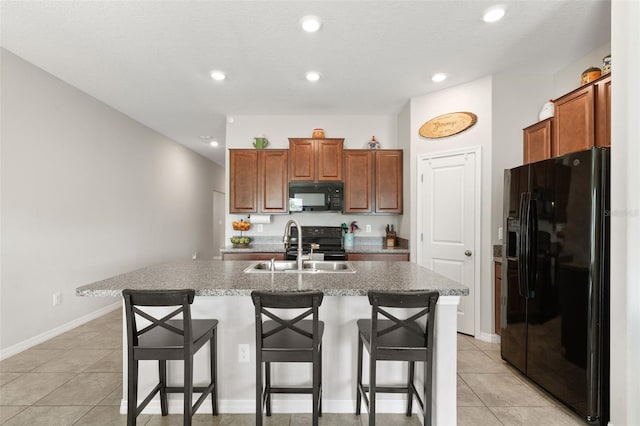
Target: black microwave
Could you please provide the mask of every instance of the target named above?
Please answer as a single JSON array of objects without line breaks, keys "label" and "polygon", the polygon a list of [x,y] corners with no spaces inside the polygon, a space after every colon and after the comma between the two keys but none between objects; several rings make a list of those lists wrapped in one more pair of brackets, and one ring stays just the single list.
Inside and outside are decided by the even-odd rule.
[{"label": "black microwave", "polygon": [[309,212],[324,211],[332,211],[341,212],[343,208],[343,197],[344,189],[343,182],[304,182],[297,181],[289,183],[290,212],[303,211]]}]

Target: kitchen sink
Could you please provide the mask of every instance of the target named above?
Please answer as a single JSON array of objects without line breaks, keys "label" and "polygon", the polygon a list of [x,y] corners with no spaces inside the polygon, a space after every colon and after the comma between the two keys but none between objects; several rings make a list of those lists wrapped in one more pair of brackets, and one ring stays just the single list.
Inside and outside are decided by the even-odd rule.
[{"label": "kitchen sink", "polygon": [[352,264],[346,261],[304,261],[302,270],[298,271],[296,261],[261,261],[251,265],[244,270],[245,273],[299,273],[354,273],[356,272]]}]

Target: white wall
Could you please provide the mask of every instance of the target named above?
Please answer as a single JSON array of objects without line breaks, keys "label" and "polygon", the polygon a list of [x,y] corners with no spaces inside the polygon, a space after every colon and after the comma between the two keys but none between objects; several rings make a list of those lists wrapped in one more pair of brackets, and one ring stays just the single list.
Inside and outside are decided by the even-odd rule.
[{"label": "white wall", "polygon": [[[409,181],[404,183],[410,185],[410,198],[417,200],[417,158],[424,154],[460,149],[477,146],[481,147],[481,182],[482,189],[480,218],[481,222],[480,239],[481,251],[480,255],[481,271],[476,283],[476,291],[480,291],[480,302],[483,307],[492,307],[492,293],[491,271],[492,267],[491,236],[491,220],[492,140],[492,77],[488,76],[469,83],[411,99],[411,167]],[[436,116],[455,111],[467,111],[475,113],[479,119],[475,125],[463,133],[442,139],[426,139],[419,136],[419,129],[423,123]],[[491,331],[492,322],[491,309],[481,309],[480,326],[481,330]],[[413,205],[410,235],[417,235],[417,219],[415,215],[416,206]],[[414,262],[417,251],[416,238],[412,238],[410,242],[411,257]]]},{"label": "white wall", "polygon": [[[583,57],[578,59],[553,75],[553,94],[548,98],[557,98],[571,91],[580,87],[582,73],[588,68],[594,66],[602,69],[603,58],[611,53],[611,43],[607,43],[597,48]],[[612,24],[612,29],[616,26]]]},{"label": "white wall", "polygon": [[523,161],[523,134],[522,129],[537,122],[542,105],[552,97],[552,77],[548,75],[518,72],[505,72],[493,76],[492,95],[493,120],[492,127],[492,185],[491,241],[491,245],[502,244],[498,237],[498,228],[503,226],[503,197],[504,169],[509,169],[521,165]]},{"label": "white wall", "polygon": [[410,240],[415,238],[411,232],[411,222],[412,212],[414,208],[414,201],[411,197],[411,185],[409,185],[411,173],[411,166],[414,162],[413,154],[411,148],[411,102],[407,102],[398,115],[397,119],[398,143],[398,148],[404,149],[403,156],[403,169],[404,173],[403,178],[404,183],[403,188],[404,214],[399,218],[398,229],[398,236]]},{"label": "white wall", "polygon": [[637,186],[640,181],[640,133],[638,122],[640,115],[640,82],[638,75],[640,64],[640,3],[636,1],[612,1],[612,63],[612,153],[611,236],[611,364],[611,426],[640,425],[640,422],[640,325],[640,191]]},{"label": "white wall", "polygon": [[[75,287],[169,259],[188,259],[195,250],[203,257],[212,257],[212,193],[214,189],[224,190],[221,167],[157,133],[5,50],[0,50],[2,62],[1,159],[1,287],[0,291],[1,325],[0,347],[5,355],[18,345],[119,300],[75,297]],[[62,292],[62,304],[52,308],[53,292]]]},{"label": "white wall", "polygon": [[[344,147],[350,149],[364,149],[373,135],[379,140],[383,149],[403,148],[397,143],[397,125],[395,116],[370,116],[366,115],[340,116],[257,115],[247,115],[243,116],[234,116],[231,124],[228,119],[226,138],[228,148],[244,149],[251,148],[254,136],[265,135],[269,141],[269,148],[288,149],[289,145],[288,138],[310,137],[314,128],[324,128],[327,138],[345,138]],[[385,235],[385,224],[392,224],[397,227],[398,215],[345,215],[338,213],[295,213],[272,215],[272,224],[265,224],[263,233],[256,233],[256,226],[246,234],[253,236],[283,236],[285,222],[291,218],[299,220],[301,225],[336,226],[356,220],[362,229],[356,235],[356,243],[359,236],[381,236]],[[227,240],[235,233],[230,226],[231,221],[248,217],[245,215],[227,214],[226,224]],[[366,224],[371,224],[372,233],[364,233]],[[228,189],[228,172],[226,185]],[[227,193],[227,206],[229,201]]]}]

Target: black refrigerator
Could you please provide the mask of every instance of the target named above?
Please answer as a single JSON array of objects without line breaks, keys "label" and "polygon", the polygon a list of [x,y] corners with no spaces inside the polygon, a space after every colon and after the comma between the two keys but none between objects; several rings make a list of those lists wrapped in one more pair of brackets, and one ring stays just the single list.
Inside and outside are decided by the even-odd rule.
[{"label": "black refrigerator", "polygon": [[505,171],[504,222],[501,317],[501,356],[531,380],[576,412],[589,424],[606,425],[609,418],[609,224],[610,152],[608,148],[594,148],[530,164]]}]

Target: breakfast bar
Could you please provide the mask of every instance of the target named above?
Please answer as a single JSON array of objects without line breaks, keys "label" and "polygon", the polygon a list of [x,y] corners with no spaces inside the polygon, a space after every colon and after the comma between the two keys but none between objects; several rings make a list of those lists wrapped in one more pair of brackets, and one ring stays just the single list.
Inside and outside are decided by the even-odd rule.
[{"label": "breakfast bar", "polygon": [[[434,343],[433,425],[456,424],[456,356],[457,308],[461,296],[469,295],[468,287],[411,262],[348,262],[354,270],[344,273],[326,273],[320,270],[302,271],[293,270],[279,271],[260,270],[256,273],[247,273],[256,261],[215,261],[197,260],[169,262],[151,266],[77,288],[76,295],[88,297],[121,297],[122,289],[194,289],[197,294],[191,310],[194,318],[215,318],[219,320],[218,357],[219,405],[222,413],[253,413],[255,385],[253,362],[255,354],[254,318],[253,305],[249,296],[252,290],[275,291],[296,291],[313,290],[322,291],[325,296],[319,315],[325,323],[323,371],[323,408],[325,412],[354,413],[356,392],[355,377],[357,332],[356,319],[370,317],[371,312],[366,293],[371,290],[391,291],[434,290],[440,294],[436,312]],[[280,370],[274,365],[273,378],[292,386],[307,383],[311,379],[308,366],[296,365]],[[310,408],[307,397],[295,395],[274,399],[273,412],[308,412]],[[398,383],[405,375],[402,366],[389,362],[380,362],[378,382]],[[378,412],[401,413],[405,408],[404,395],[382,395],[378,396]],[[152,387],[157,375],[155,364],[142,362],[140,368],[140,394]],[[205,352],[196,358],[194,383],[204,382],[209,375]],[[182,380],[182,367],[169,365],[169,382]],[[181,412],[182,402],[177,396],[169,401],[169,412]],[[160,413],[160,401],[151,401],[146,412]],[[124,386],[121,410],[126,412],[126,376],[123,372]],[[126,340],[123,332],[123,358],[126,362]],[[198,412],[206,414],[208,405],[204,403]]]}]

